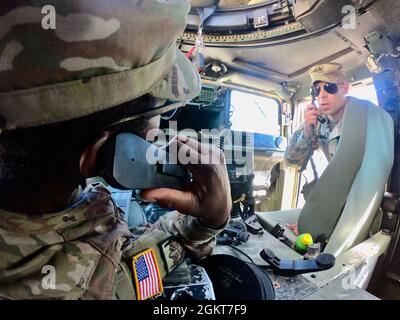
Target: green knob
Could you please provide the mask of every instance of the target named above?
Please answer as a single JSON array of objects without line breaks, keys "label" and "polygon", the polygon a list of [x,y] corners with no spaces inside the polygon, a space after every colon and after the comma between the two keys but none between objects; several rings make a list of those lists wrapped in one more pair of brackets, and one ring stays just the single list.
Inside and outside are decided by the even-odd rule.
[{"label": "green knob", "polygon": [[298,236],[295,243],[295,250],[301,254],[305,254],[307,251],[308,246],[313,243],[313,241],[312,237],[309,233],[305,233]]}]

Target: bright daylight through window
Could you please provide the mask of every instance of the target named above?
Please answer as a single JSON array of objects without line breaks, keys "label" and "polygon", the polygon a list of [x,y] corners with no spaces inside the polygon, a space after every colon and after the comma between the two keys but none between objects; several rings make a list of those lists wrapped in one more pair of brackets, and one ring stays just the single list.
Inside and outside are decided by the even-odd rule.
[{"label": "bright daylight through window", "polygon": [[237,131],[242,131],[280,136],[279,117],[279,105],[274,99],[239,91],[232,91],[231,100],[231,110],[232,114],[231,119],[232,124],[231,129]]}]

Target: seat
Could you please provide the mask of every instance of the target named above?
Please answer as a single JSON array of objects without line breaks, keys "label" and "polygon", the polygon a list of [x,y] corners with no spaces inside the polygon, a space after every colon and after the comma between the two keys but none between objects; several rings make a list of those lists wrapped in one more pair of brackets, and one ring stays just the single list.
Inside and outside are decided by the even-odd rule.
[{"label": "seat", "polygon": [[381,203],[394,158],[394,144],[393,121],[389,114],[369,102],[350,97],[344,114],[341,138],[334,156],[311,192],[303,208],[271,212],[256,212],[258,219],[263,228],[270,232],[277,223],[298,223],[299,233],[310,233],[314,239],[323,235],[328,239],[328,243],[324,251],[337,256],[367,239],[371,227],[374,221]]}]

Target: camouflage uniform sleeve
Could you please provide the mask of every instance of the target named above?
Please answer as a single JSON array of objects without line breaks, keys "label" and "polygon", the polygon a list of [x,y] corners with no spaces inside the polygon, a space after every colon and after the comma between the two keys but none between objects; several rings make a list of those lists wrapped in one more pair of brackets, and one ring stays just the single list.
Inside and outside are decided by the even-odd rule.
[{"label": "camouflage uniform sleeve", "polygon": [[[302,124],[293,134],[290,141],[288,148],[286,149],[285,156],[286,163],[290,166],[295,166],[299,168],[303,165],[306,160],[307,156],[308,142],[310,140],[303,137],[303,131],[304,127]],[[316,142],[313,142],[313,149],[316,149],[318,146]]]},{"label": "camouflage uniform sleeve", "polygon": [[173,211],[161,217],[152,227],[163,231],[175,236],[177,236],[183,239],[185,247],[197,258],[201,258],[211,254],[216,244],[215,236],[221,232],[225,228],[229,221],[229,219],[218,229],[209,228],[201,222],[198,218],[191,216],[182,214],[177,211]]}]

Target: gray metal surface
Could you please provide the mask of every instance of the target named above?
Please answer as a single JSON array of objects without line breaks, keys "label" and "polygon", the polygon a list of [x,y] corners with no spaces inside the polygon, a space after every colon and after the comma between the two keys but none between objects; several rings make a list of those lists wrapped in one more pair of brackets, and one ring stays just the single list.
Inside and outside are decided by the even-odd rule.
[{"label": "gray metal surface", "polygon": [[[260,251],[266,248],[273,250],[276,255],[282,259],[301,259],[302,256],[275,238],[267,232],[265,232],[261,235],[250,235],[249,241],[236,246],[236,248],[244,252],[252,258],[252,259],[257,265],[265,267],[269,265],[259,256]],[[290,277],[275,276],[269,270],[268,272],[274,284],[276,295],[276,300],[298,300],[316,291],[318,287],[302,275]],[[224,246],[220,245],[215,249],[214,254],[229,254],[245,261],[250,261],[243,254],[229,246]]]},{"label": "gray metal surface", "polygon": [[[257,265],[266,266],[267,264],[259,255],[260,251],[266,248],[273,250],[276,255],[283,259],[300,259],[302,256],[275,238],[270,234],[265,231],[262,235],[250,235],[249,241],[236,246],[236,248],[244,252],[252,258],[252,259]],[[215,250],[213,254],[229,254],[241,259],[248,261],[248,259],[242,254],[236,250],[228,246],[222,245],[218,245]]]},{"label": "gray metal surface", "polygon": [[[378,232],[376,235],[342,254],[336,258],[336,264],[332,269],[313,274],[303,275],[320,288],[336,279],[348,277],[349,281],[353,279],[357,284],[365,286],[365,278],[371,275],[376,261],[377,257],[383,254],[387,250],[390,240],[390,236]],[[372,270],[371,269],[371,264],[373,265]]]},{"label": "gray metal surface", "polygon": [[[300,275],[289,277],[275,276],[268,270],[275,287],[277,300],[319,299],[324,300],[368,300],[378,299],[361,288],[357,285],[364,286],[365,279],[370,275],[371,271],[370,260],[374,260],[375,256],[383,253],[387,244],[388,238],[381,234],[377,234],[372,238],[339,256],[335,266],[329,270],[316,273]],[[241,244],[235,247],[247,254],[258,265],[264,268],[269,265],[259,256],[260,251],[266,248],[273,250],[276,255],[282,259],[300,259],[303,257],[267,232],[265,232],[261,235],[250,235],[248,242]],[[245,261],[250,261],[246,256],[230,246],[218,245],[212,254],[229,254]],[[368,269],[368,274],[364,274],[362,267]]]},{"label": "gray metal surface", "polygon": [[379,299],[366,291],[362,289],[357,287],[353,288],[344,288],[343,286],[342,279],[336,279],[327,285],[323,287],[309,295],[303,298],[306,300],[379,300]]},{"label": "gray metal surface", "polygon": [[317,291],[318,287],[314,284],[305,278],[301,275],[298,275],[290,277],[277,276],[272,274],[272,272],[268,272],[273,282],[275,288],[276,300],[299,300]]}]

